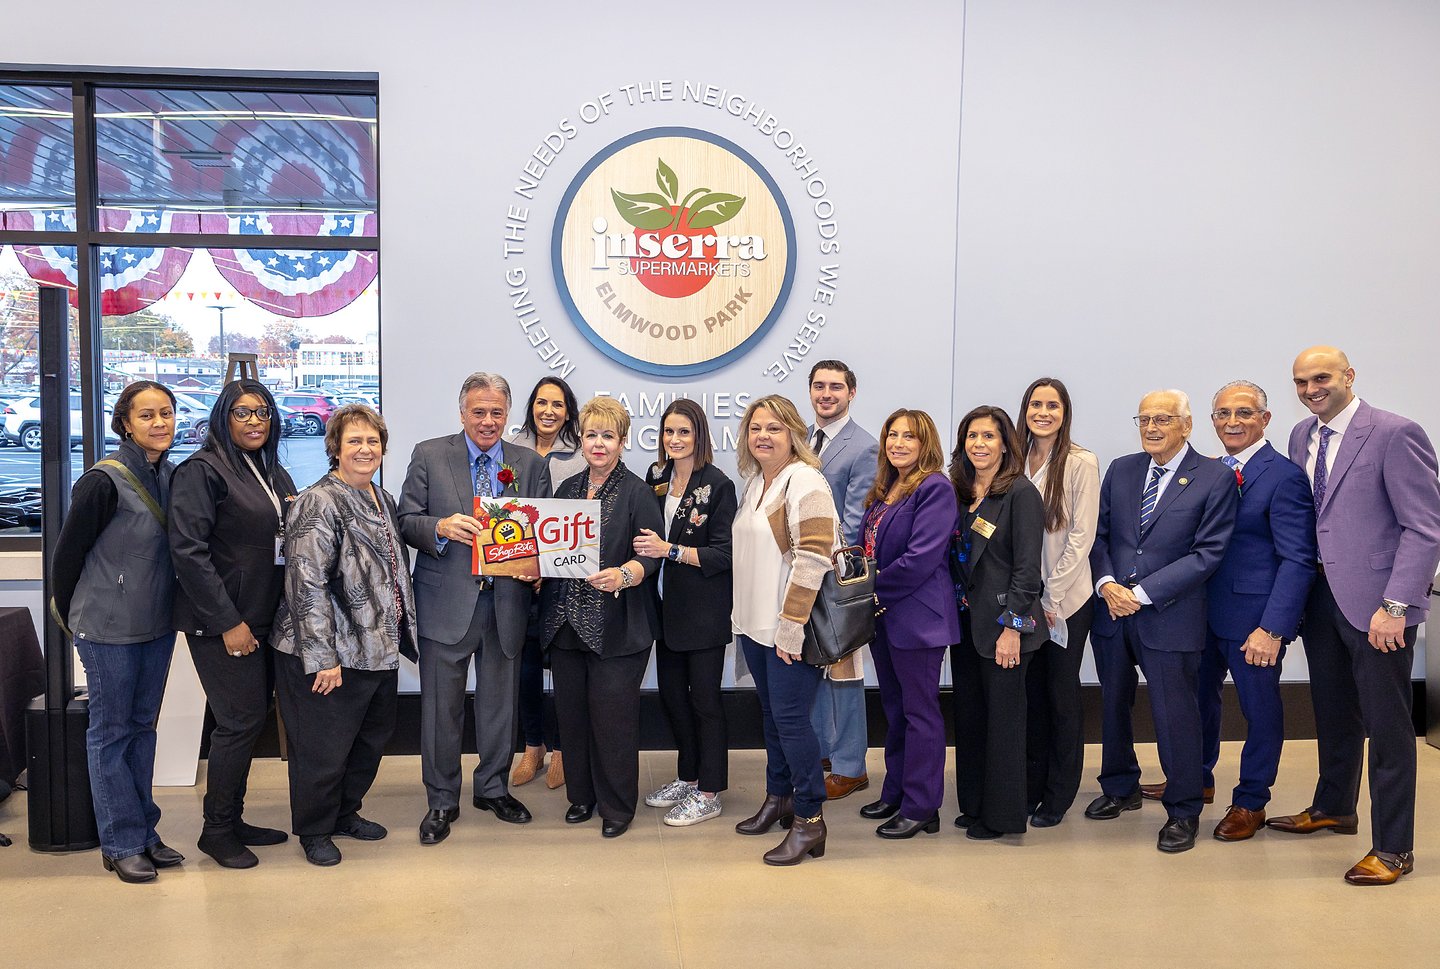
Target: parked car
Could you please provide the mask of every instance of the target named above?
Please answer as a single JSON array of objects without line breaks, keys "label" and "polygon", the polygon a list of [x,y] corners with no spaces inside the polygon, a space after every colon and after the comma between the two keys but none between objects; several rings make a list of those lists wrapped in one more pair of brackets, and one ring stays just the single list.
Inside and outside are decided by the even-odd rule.
[{"label": "parked car", "polygon": [[[12,401],[0,411],[0,433],[8,443],[17,444],[26,451],[37,452],[41,449],[40,397],[32,396]],[[83,427],[81,399],[80,394],[72,391],[70,395],[70,432],[72,449],[83,444]],[[112,409],[108,402],[104,414],[104,441],[106,448],[118,446],[120,440],[110,427]],[[182,435],[192,427],[192,419],[184,413],[177,413],[177,439],[183,439]]]},{"label": "parked car", "polygon": [[337,408],[335,401],[324,394],[287,392],[276,395],[278,404],[294,411],[301,417],[306,429],[306,433],[315,436],[323,435],[330,416]]}]

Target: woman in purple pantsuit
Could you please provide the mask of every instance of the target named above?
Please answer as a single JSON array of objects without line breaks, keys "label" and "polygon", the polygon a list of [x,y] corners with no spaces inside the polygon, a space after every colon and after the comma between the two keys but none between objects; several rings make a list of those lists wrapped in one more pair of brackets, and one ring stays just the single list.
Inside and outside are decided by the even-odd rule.
[{"label": "woman in purple pantsuit", "polygon": [[885,746],[886,776],[879,800],[861,808],[862,817],[887,820],[876,829],[880,838],[912,838],[917,832],[938,833],[945,758],[945,733],[939,698],[940,671],[947,646],[960,641],[961,631],[946,555],[959,516],[953,487],[942,471],[945,456],[933,420],[922,411],[902,409],[892,413],[883,426],[877,478],[867,497],[861,537],[867,553],[877,564],[876,594],[883,611],[877,620],[872,652],[888,724]]}]

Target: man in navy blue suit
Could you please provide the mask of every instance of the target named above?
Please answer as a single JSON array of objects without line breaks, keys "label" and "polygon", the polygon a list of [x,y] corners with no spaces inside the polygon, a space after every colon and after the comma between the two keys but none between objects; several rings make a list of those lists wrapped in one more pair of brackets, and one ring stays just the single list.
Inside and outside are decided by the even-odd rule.
[{"label": "man in navy blue suit", "polygon": [[1249,840],[1263,825],[1272,787],[1277,775],[1283,739],[1283,713],[1279,686],[1284,644],[1295,637],[1316,572],[1317,551],[1313,497],[1303,470],[1275,451],[1264,436],[1271,417],[1265,392],[1253,383],[1237,379],[1221,388],[1213,398],[1211,420],[1226,453],[1220,460],[1235,472],[1240,507],[1227,551],[1208,585],[1208,634],[1200,665],[1199,692],[1205,759],[1204,787],[1214,788],[1213,770],[1219,756],[1222,684],[1229,670],[1248,728],[1231,805],[1213,833],[1221,841]]},{"label": "man in navy blue suit", "polygon": [[1138,681],[1137,666],[1145,673],[1161,762],[1169,783],[1163,799],[1169,817],[1156,839],[1159,851],[1180,852],[1193,848],[1202,804],[1202,737],[1197,695],[1199,665],[1206,634],[1206,582],[1219,566],[1234,526],[1238,501],[1235,474],[1221,462],[1200,455],[1187,444],[1193,426],[1188,397],[1181,391],[1165,390],[1145,395],[1135,418],[1144,451],[1112,461],[1102,485],[1099,520],[1090,562],[1105,609],[1098,609],[1091,640],[1102,687],[1103,707],[1101,793],[1086,809],[1086,817],[1102,821],[1141,807],[1140,772],[1134,749],[1131,713]]}]

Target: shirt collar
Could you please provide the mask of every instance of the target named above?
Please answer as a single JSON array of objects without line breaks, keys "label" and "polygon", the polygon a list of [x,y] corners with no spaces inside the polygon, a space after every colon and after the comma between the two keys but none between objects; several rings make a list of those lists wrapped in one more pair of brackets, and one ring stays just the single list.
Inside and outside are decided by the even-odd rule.
[{"label": "shirt collar", "polygon": [[1262,437],[1260,440],[1246,448],[1234,456],[1239,463],[1242,470],[1267,443],[1266,439]]},{"label": "shirt collar", "polygon": [[847,412],[845,416],[821,428],[816,424],[810,435],[812,442],[816,430],[824,430],[826,441],[832,440],[851,422],[851,415]]},{"label": "shirt collar", "polygon": [[472,466],[482,453],[488,454],[495,465],[503,464],[503,440],[499,440],[490,448],[483,452],[480,448],[468,435],[463,433],[469,455],[469,461]]},{"label": "shirt collar", "polygon": [[1319,426],[1329,427],[1334,433],[1342,435],[1346,432],[1356,413],[1361,402],[1359,397],[1355,396],[1347,406],[1341,411],[1328,423],[1317,422],[1317,435]]},{"label": "shirt collar", "polygon": [[[1170,474],[1177,470],[1180,464],[1191,448],[1188,442],[1163,466],[1168,474]],[[1149,470],[1152,471],[1157,465],[1152,457],[1149,463]]]}]

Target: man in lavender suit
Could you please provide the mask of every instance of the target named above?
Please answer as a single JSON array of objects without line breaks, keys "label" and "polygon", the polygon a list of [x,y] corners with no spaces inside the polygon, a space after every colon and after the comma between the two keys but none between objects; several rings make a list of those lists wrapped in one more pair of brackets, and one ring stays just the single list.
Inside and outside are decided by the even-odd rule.
[{"label": "man in lavender suit", "polygon": [[1266,824],[1278,830],[1305,835],[1323,830],[1352,835],[1358,831],[1357,806],[1365,740],[1369,736],[1372,843],[1370,853],[1346,872],[1345,881],[1360,885],[1391,884],[1412,870],[1416,779],[1416,737],[1412,721],[1411,674],[1416,627],[1427,618],[1431,582],[1440,558],[1440,491],[1435,450],[1422,428],[1406,418],[1373,407],[1353,394],[1354,371],[1343,351],[1322,345],[1302,352],[1294,362],[1293,377],[1300,399],[1315,416],[1298,423],[1290,435],[1289,455],[1312,479],[1321,571],[1308,599],[1301,632],[1308,661],[1317,732],[1319,779],[1311,806],[1297,815],[1272,818]]}]

